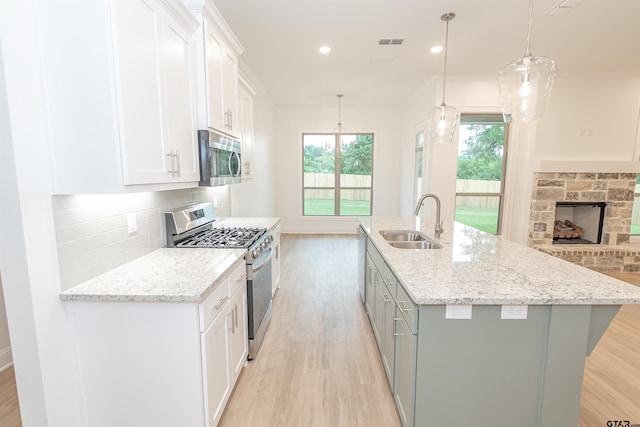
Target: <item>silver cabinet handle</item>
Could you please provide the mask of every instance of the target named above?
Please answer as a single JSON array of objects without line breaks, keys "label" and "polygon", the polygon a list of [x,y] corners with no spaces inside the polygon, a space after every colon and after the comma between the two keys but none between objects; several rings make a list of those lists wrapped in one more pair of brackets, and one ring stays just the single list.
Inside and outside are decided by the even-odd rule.
[{"label": "silver cabinet handle", "polygon": [[382,294],[383,300],[385,304],[390,303],[388,302],[392,302],[392,299],[387,299],[387,295],[386,294]]},{"label": "silver cabinet handle", "polygon": [[174,158],[174,153],[172,148],[170,151],[166,156],[170,158],[171,166],[169,171],[167,172],[169,173],[173,176],[171,177],[175,177]]},{"label": "silver cabinet handle", "polygon": [[229,110],[229,129],[233,130],[233,117],[232,112],[233,111]]},{"label": "silver cabinet handle", "polygon": [[235,333],[234,313],[235,308],[229,312],[229,314],[231,317],[231,333]]},{"label": "silver cabinet handle", "polygon": [[404,308],[403,303],[404,305],[405,301],[398,301],[398,308],[399,308],[401,312],[406,312],[411,311],[414,309],[412,308]]},{"label": "silver cabinet handle", "polygon": [[234,308],[234,322],[235,328],[238,328],[238,308],[237,303]]},{"label": "silver cabinet handle", "polygon": [[394,316],[394,329],[393,336],[398,336],[403,335],[396,332],[396,322],[403,320],[402,318],[395,318]]},{"label": "silver cabinet handle", "polygon": [[230,297],[224,297],[219,300],[218,305],[217,303],[214,307],[215,310],[219,310],[229,298]]},{"label": "silver cabinet handle", "polygon": [[179,150],[176,150],[174,155],[176,159],[177,170],[176,172],[178,177],[180,177],[180,170],[181,168],[180,163],[180,159]]}]

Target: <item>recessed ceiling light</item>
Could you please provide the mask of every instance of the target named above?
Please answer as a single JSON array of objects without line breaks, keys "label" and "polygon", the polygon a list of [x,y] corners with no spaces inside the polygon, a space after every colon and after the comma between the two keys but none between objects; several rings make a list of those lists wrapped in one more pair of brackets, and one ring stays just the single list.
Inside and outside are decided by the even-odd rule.
[{"label": "recessed ceiling light", "polygon": [[328,54],[331,50],[332,49],[328,46],[323,46],[318,49],[320,53],[324,54]]},{"label": "recessed ceiling light", "polygon": [[431,53],[439,53],[443,51],[444,49],[444,47],[442,46],[433,46],[430,50]]}]

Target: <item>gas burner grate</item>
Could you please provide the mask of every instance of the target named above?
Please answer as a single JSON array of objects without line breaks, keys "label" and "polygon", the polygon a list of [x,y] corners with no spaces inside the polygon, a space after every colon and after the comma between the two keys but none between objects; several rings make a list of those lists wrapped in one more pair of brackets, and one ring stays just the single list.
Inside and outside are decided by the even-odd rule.
[{"label": "gas burner grate", "polygon": [[248,248],[260,238],[266,231],[266,229],[252,228],[213,228],[204,232],[195,235],[177,244],[176,247],[193,247],[216,248]]}]

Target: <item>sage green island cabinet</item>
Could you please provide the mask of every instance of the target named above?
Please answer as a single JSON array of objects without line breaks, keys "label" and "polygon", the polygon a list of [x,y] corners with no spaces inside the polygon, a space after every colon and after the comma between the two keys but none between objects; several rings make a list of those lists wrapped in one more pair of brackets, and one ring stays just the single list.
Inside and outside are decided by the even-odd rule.
[{"label": "sage green island cabinet", "polygon": [[365,304],[377,341],[380,355],[403,426],[433,426],[456,425],[490,426],[506,424],[526,427],[577,426],[585,359],[594,348],[622,304],[640,304],[640,288],[506,240],[457,223],[449,224],[439,239],[440,249],[402,249],[391,246],[379,232],[385,230],[412,230],[433,237],[434,222],[418,218],[387,218],[367,217],[359,220],[367,237],[365,264]]}]

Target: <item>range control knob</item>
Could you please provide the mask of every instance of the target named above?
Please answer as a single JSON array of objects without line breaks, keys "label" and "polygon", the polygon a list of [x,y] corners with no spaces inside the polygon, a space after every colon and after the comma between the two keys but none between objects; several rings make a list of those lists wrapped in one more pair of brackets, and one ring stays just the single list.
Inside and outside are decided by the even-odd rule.
[{"label": "range control knob", "polygon": [[261,251],[257,250],[259,249],[255,249],[251,251],[251,254],[252,258],[256,259],[259,255]]}]

